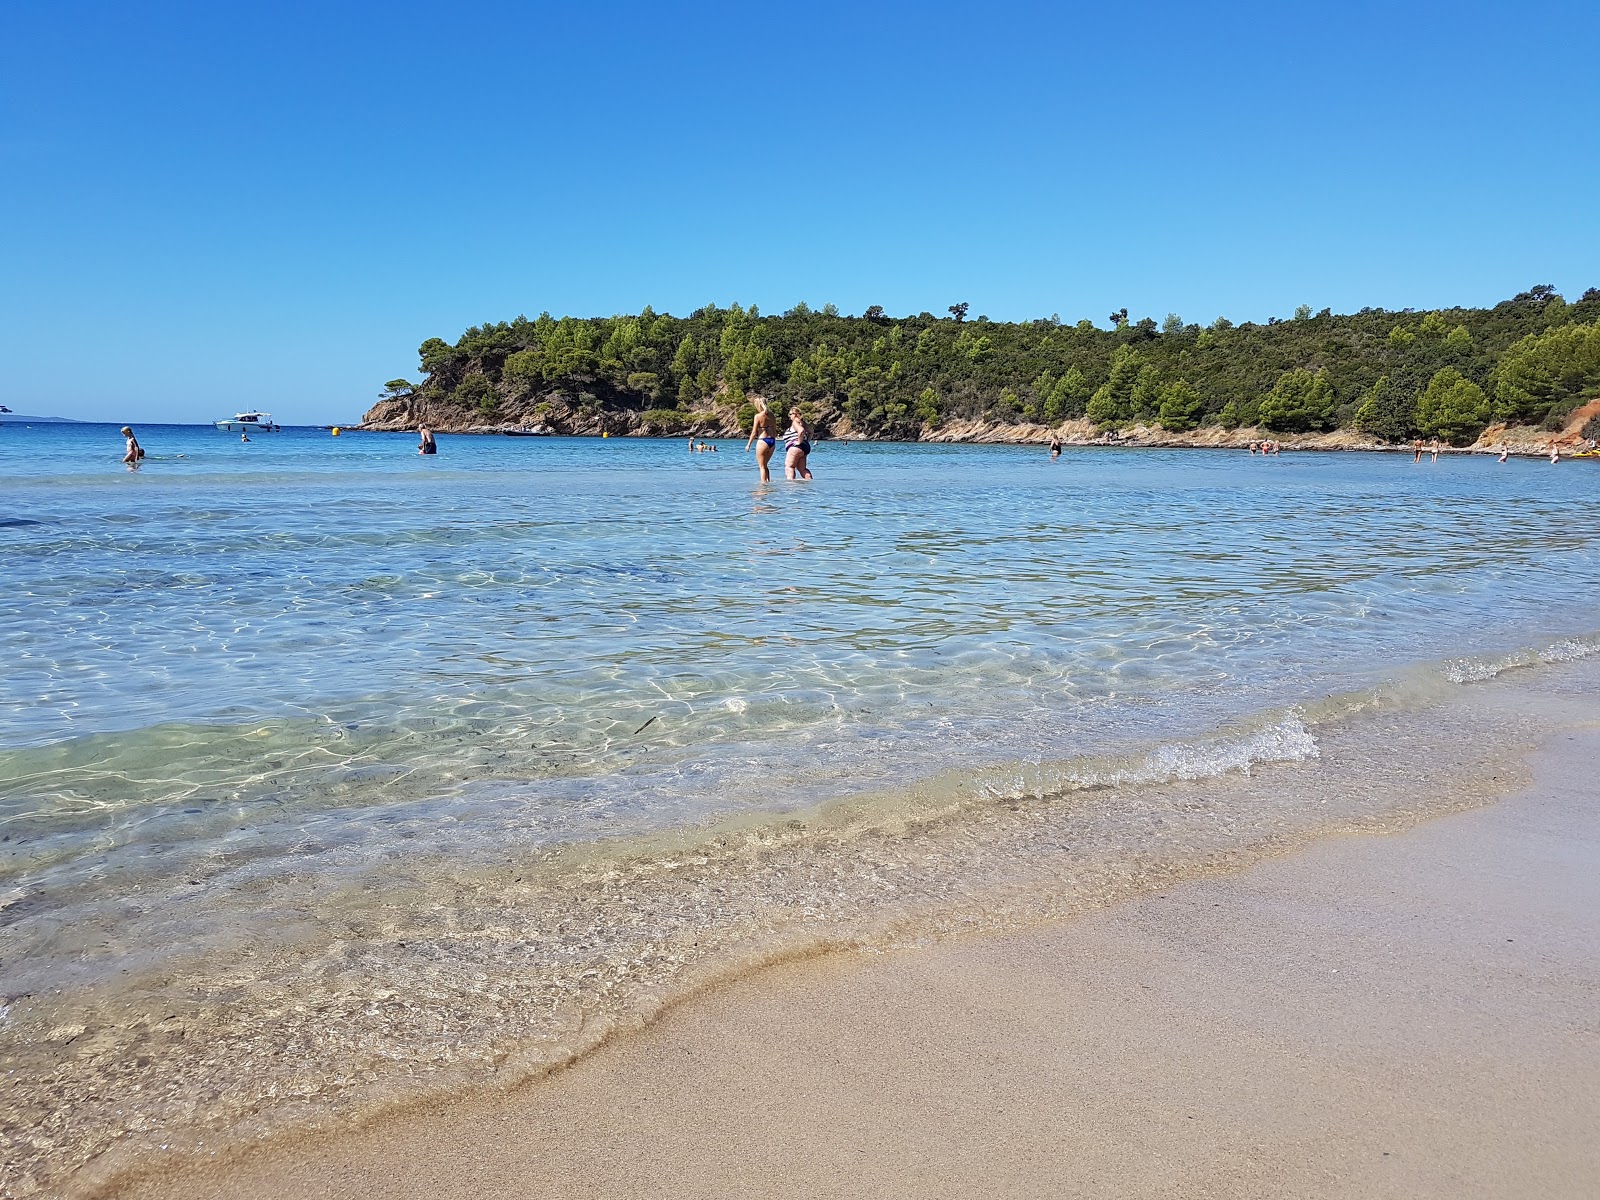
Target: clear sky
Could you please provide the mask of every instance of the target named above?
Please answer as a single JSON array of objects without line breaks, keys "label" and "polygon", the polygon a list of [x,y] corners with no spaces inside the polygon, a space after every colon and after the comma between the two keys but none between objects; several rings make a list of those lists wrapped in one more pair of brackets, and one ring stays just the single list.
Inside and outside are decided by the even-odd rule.
[{"label": "clear sky", "polygon": [[760,4],[84,3],[19,0],[0,9],[0,404],[81,419],[202,421],[260,405],[288,424],[358,418],[391,376],[417,377],[417,344],[521,313],[596,315],[737,301],[778,312],[799,301],[910,314],[964,301],[993,318],[1138,316],[1262,320],[1303,303],[1340,310],[1489,304],[1543,282],[1572,297],[1600,283],[1600,9],[1592,3],[1111,5],[942,3]]}]

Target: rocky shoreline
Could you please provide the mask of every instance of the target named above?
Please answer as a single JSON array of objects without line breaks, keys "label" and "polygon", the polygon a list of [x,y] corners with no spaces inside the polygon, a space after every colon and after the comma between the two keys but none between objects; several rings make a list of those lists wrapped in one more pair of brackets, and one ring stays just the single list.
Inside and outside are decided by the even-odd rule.
[{"label": "rocky shoreline", "polygon": [[[720,400],[695,413],[600,410],[572,404],[555,395],[535,402],[504,404],[491,415],[463,412],[459,405],[426,401],[413,397],[384,400],[368,411],[358,429],[372,431],[407,431],[424,423],[436,432],[485,435],[666,436],[731,439],[747,436],[734,403]],[[958,419],[923,427],[917,440],[930,443],[1045,444],[1055,437],[1070,446],[1247,449],[1251,443],[1269,439],[1289,450],[1342,451],[1410,451],[1410,445],[1385,442],[1348,429],[1322,433],[1276,433],[1253,427],[1228,430],[1213,425],[1178,434],[1142,422],[1109,432],[1082,418],[1053,425]],[[1440,448],[1447,453],[1498,453],[1502,446],[1514,455],[1547,456],[1555,446],[1570,454],[1585,445],[1581,432],[1588,421],[1600,414],[1599,398],[1573,412],[1562,430],[1492,425],[1471,445]],[[878,441],[853,429],[848,418],[828,405],[821,405],[813,422],[825,440]]]}]

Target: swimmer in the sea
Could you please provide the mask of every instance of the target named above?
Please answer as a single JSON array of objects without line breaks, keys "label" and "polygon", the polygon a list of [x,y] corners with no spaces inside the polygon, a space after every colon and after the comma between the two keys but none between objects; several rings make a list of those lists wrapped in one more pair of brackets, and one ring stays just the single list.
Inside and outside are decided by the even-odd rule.
[{"label": "swimmer in the sea", "polygon": [[437,445],[433,434],[430,428],[419,425],[419,441],[418,454],[423,455],[430,455],[437,454]]},{"label": "swimmer in the sea", "polygon": [[1050,458],[1054,460],[1059,458],[1062,450],[1062,443],[1058,437],[1053,436],[1049,444]]},{"label": "swimmer in the sea", "polygon": [[145,456],[145,452],[138,442],[130,426],[123,426],[119,432],[127,439],[125,456],[121,461],[131,467],[137,467],[139,463]]},{"label": "swimmer in the sea", "polygon": [[747,453],[755,443],[760,483],[770,482],[769,463],[775,452],[776,442],[774,421],[763,398],[757,397],[754,401],[755,412],[749,437],[745,449]]}]

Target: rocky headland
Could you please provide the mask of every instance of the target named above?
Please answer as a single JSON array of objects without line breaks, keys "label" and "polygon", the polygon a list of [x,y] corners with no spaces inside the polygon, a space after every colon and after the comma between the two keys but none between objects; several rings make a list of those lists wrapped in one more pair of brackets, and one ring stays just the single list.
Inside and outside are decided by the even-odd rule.
[{"label": "rocky headland", "polygon": [[[557,395],[498,405],[492,416],[466,409],[447,398],[429,399],[418,396],[382,400],[364,415],[361,430],[402,431],[425,425],[437,432],[486,435],[531,434],[736,438],[748,435],[748,421],[741,418],[742,405],[716,400],[693,413],[668,410],[600,410]],[[982,419],[953,419],[935,425],[924,423],[916,440],[940,443],[1043,444],[1057,437],[1066,445],[1112,445],[1132,447],[1244,448],[1268,439],[1288,449],[1331,451],[1389,451],[1409,449],[1409,443],[1389,443],[1352,429],[1312,433],[1275,433],[1256,427],[1225,428],[1211,425],[1185,432],[1172,432],[1153,424],[1136,423],[1109,430],[1082,418],[1055,423],[1008,423]],[[1470,445],[1442,448],[1449,452],[1497,453],[1503,444],[1512,454],[1547,456],[1554,445],[1569,453],[1586,445],[1585,427],[1600,418],[1599,398],[1575,410],[1559,431],[1532,426],[1489,425]],[[824,440],[878,440],[858,429],[838,407],[826,401],[810,405],[812,424]]]}]

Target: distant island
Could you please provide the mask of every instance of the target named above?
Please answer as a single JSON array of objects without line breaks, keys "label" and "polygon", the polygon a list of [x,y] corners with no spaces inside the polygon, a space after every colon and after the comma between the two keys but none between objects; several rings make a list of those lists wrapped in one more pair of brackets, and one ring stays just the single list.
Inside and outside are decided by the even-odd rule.
[{"label": "distant island", "polygon": [[1302,307],[1289,318],[1236,325],[1222,317],[1203,327],[1169,313],[1163,322],[1113,312],[1103,328],[1086,319],[1067,325],[1057,317],[998,323],[954,303],[941,315],[890,316],[876,305],[857,317],[801,304],[776,317],[751,307],[708,305],[683,318],[654,312],[594,318],[523,318],[469,328],[454,344],[432,337],[419,347],[421,381],[390,380],[362,425],[372,429],[415,428],[420,422],[442,431],[736,436],[747,429],[756,395],[781,410],[799,404],[817,429],[836,438],[963,441],[1065,440],[1225,445],[1261,435],[1326,446],[1384,445],[1425,437],[1458,446],[1502,440],[1522,449],[1600,437],[1600,288],[1569,302],[1549,286],[1538,286],[1491,307],[1396,312],[1370,308],[1344,315]]},{"label": "distant island", "polygon": [[75,423],[80,423],[71,419],[52,416],[33,415],[14,413],[4,406],[0,406],[0,425],[7,424]]}]

